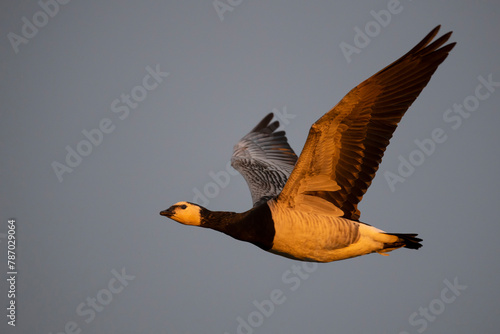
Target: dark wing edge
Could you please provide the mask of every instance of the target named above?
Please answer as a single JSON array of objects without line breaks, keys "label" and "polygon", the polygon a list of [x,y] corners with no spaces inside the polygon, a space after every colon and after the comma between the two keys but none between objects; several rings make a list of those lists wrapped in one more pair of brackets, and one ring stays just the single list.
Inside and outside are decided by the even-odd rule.
[{"label": "dark wing edge", "polygon": [[[314,202],[326,210],[336,210],[339,215],[352,220],[359,220],[360,214],[357,206],[370,185],[378,169],[386,148],[399,122],[407,110],[427,84],[439,65],[445,60],[456,43],[451,43],[441,47],[452,36],[450,31],[431,43],[441,26],[437,26],[419,43],[406,54],[353,89],[331,110],[321,118],[312,126],[302,153],[278,200],[292,206],[296,205],[294,198]],[[303,184],[320,184],[320,180],[323,185],[307,187]]]},{"label": "dark wing edge", "polygon": [[275,197],[280,193],[295,165],[298,158],[290,146],[286,137],[285,131],[276,131],[279,127],[279,121],[270,122],[274,118],[274,113],[269,113],[246,135],[234,146],[233,154],[231,160],[231,164],[244,178],[250,190],[254,207],[255,207],[270,199]]}]

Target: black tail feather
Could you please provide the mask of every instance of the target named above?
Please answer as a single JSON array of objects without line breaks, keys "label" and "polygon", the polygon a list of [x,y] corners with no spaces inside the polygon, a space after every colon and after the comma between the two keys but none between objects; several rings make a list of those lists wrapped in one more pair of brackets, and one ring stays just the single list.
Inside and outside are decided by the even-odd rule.
[{"label": "black tail feather", "polygon": [[386,248],[403,247],[410,249],[418,249],[422,247],[422,246],[421,242],[424,241],[416,236],[419,234],[408,234],[390,233],[386,233],[390,235],[397,236],[400,240],[399,239],[398,242],[391,244],[385,244]]}]

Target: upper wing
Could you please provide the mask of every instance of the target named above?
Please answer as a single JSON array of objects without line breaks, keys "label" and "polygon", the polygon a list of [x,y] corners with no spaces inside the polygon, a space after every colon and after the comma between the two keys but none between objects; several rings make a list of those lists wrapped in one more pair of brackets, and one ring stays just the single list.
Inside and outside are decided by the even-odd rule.
[{"label": "upper wing", "polygon": [[336,106],[312,125],[306,143],[294,170],[279,197],[278,201],[291,207],[326,212],[358,221],[360,213],[357,207],[375,175],[389,141],[401,118],[426,85],[437,68],[445,59],[455,43],[441,47],[450,37],[451,31],[429,44],[438,32],[439,26],[431,31],[424,39],[405,55],[360,84],[349,92]]},{"label": "upper wing", "polygon": [[231,160],[231,164],[245,179],[249,187],[254,205],[256,206],[269,199],[278,195],[281,191],[294,167],[297,160],[297,156],[289,145],[284,131],[274,132],[280,126],[278,121],[269,124],[274,114],[270,113],[253,129],[235,145]]}]

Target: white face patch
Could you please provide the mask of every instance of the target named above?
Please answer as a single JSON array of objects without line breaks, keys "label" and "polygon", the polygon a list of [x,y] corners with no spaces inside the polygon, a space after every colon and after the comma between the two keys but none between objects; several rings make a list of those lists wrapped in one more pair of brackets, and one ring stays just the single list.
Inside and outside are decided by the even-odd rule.
[{"label": "white face patch", "polygon": [[172,216],[168,217],[178,222],[186,225],[199,226],[201,225],[201,208],[197,205],[186,202],[179,202],[173,205],[175,210]]}]

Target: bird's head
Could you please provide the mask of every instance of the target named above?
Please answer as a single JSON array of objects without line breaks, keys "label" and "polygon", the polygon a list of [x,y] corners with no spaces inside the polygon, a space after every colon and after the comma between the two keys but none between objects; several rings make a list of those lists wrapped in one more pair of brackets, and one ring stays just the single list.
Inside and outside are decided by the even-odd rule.
[{"label": "bird's head", "polygon": [[205,209],[200,206],[192,203],[182,201],[177,203],[173,205],[169,208],[165,210],[160,212],[160,215],[164,216],[176,221],[185,225],[201,226],[202,214],[203,209]]}]

